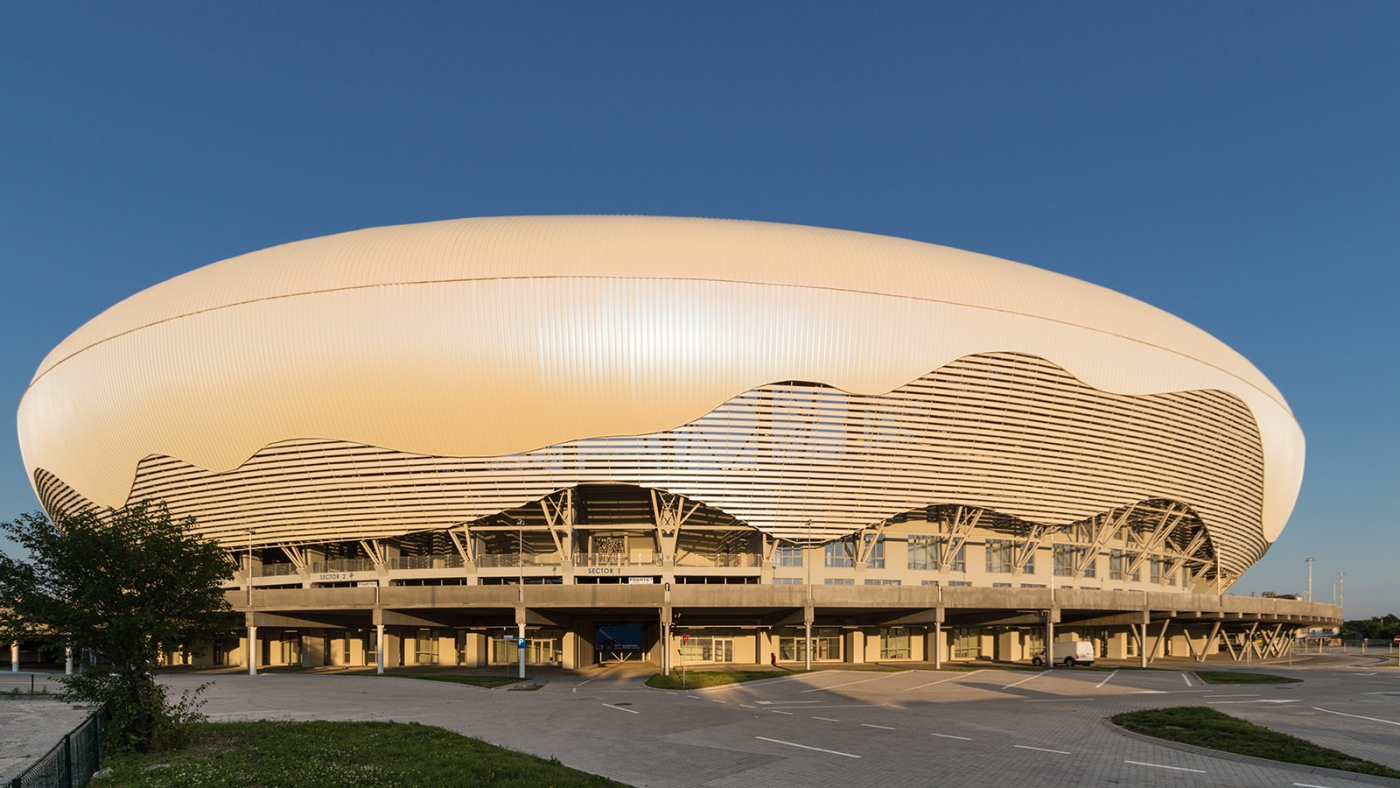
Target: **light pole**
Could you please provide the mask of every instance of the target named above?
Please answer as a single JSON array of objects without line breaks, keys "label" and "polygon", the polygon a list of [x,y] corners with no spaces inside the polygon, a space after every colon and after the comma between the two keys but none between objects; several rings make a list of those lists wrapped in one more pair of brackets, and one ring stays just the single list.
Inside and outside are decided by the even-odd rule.
[{"label": "light pole", "polygon": [[245,528],[248,537],[247,560],[245,583],[247,591],[248,606],[251,610],[252,570],[252,553],[254,529],[250,528]]},{"label": "light pole", "polygon": [[245,529],[248,536],[247,567],[247,574],[245,578],[245,584],[247,588],[247,636],[248,646],[247,651],[248,669],[249,675],[257,676],[257,663],[258,649],[255,619],[252,612],[252,551],[254,530],[250,527]]},{"label": "light pole", "polygon": [[1313,574],[1313,565],[1315,561],[1315,557],[1309,557],[1304,560],[1308,567],[1308,582],[1306,598],[1308,602],[1312,602]]},{"label": "light pole", "polygon": [[1337,574],[1339,575],[1338,588],[1338,606],[1344,608],[1344,581],[1345,571],[1341,571]]},{"label": "light pole", "polygon": [[[808,611],[812,610],[813,593],[811,583],[811,565],[813,558],[813,552],[811,548],[811,537],[812,519],[807,519],[806,524],[806,545],[804,550],[807,554],[804,559],[806,566],[807,606]],[[805,667],[807,671],[811,670],[812,653],[811,620],[811,614],[804,614],[805,640]]]},{"label": "light pole", "polygon": [[517,542],[518,550],[517,564],[518,568],[518,600],[523,608],[518,612],[519,620],[517,636],[517,643],[519,678],[524,679],[525,675],[526,651],[525,647],[526,627],[523,605],[523,519],[516,518],[518,536]]}]

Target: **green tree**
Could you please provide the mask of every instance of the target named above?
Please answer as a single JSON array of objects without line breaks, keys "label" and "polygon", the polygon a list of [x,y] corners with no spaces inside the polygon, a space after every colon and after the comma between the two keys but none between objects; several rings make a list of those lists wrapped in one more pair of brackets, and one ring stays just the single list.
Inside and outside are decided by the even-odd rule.
[{"label": "green tree", "polygon": [[1341,632],[1344,639],[1351,640],[1359,640],[1363,638],[1368,638],[1373,642],[1388,642],[1400,635],[1400,618],[1393,614],[1389,614],[1383,617],[1375,617],[1363,620],[1353,620],[1344,622]]},{"label": "green tree", "polygon": [[231,609],[220,587],[233,571],[228,555],[216,544],[193,534],[194,520],[174,521],[163,503],[144,502],[103,513],[89,510],[54,521],[37,512],[0,525],[0,529],[28,552],[28,562],[0,555],[0,642],[38,641],[48,654],[60,653],[69,644],[91,649],[99,656],[97,664],[84,664],[80,673],[64,681],[70,698],[106,703],[114,716],[110,743],[114,750],[143,752],[181,745],[189,727],[183,723],[199,718],[196,698],[188,694],[172,703],[154,677],[162,650],[197,650],[232,631]]}]

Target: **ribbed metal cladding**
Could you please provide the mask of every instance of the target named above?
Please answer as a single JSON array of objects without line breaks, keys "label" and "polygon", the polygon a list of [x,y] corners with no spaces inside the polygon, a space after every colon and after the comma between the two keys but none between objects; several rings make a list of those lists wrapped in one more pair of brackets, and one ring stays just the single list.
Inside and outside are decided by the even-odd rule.
[{"label": "ribbed metal cladding", "polygon": [[[908,510],[943,502],[979,506],[1046,525],[1065,524],[1146,499],[1168,499],[1189,505],[1204,523],[1228,573],[1241,574],[1268,548],[1260,533],[1264,462],[1258,429],[1247,407],[1235,396],[1215,390],[1131,396],[1095,391],[1048,361],[1022,353],[992,353],[964,357],[884,395],[853,395],[813,382],[779,382],[744,393],[689,424],[655,434],[584,439],[517,455],[483,458],[432,457],[332,440],[293,440],[267,446],[234,471],[213,474],[171,457],[152,457],[141,462],[130,500],[163,499],[178,516],[194,515],[204,534],[236,546],[245,542],[247,527],[256,529],[259,542],[301,543],[387,537],[461,524],[530,503],[554,491],[583,484],[616,483],[668,490],[705,503],[778,537],[834,538]],[[81,500],[47,474],[35,480],[46,509],[66,509]]]}]

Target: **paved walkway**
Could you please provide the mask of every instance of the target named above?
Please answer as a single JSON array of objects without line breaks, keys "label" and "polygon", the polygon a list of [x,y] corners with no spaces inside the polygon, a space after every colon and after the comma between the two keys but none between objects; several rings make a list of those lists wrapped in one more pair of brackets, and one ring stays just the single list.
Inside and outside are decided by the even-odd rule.
[{"label": "paved walkway", "polygon": [[[12,779],[54,747],[64,736],[79,725],[93,712],[87,705],[74,708],[73,704],[46,698],[13,697],[0,697],[0,783]],[[0,672],[0,693],[7,693],[15,687],[28,692],[32,677],[36,690],[47,684],[50,690],[58,690],[57,674],[14,672]]]},{"label": "paved walkway", "polygon": [[645,665],[552,675],[540,691],[492,690],[405,678],[333,675],[177,675],[166,679],[177,691],[214,678],[206,711],[215,719],[418,720],[641,786],[924,786],[934,781],[945,786],[1322,786],[1330,788],[1362,784],[1352,780],[1189,753],[1122,735],[1102,720],[1123,710],[1200,703],[1400,769],[1400,671],[1371,668],[1369,660],[1353,660],[1356,666],[1326,660],[1269,670],[1306,679],[1295,685],[1204,686],[1185,663],[1181,669],[934,672],[914,669],[883,672],[833,670],[689,692],[654,691],[642,683],[655,668]]}]

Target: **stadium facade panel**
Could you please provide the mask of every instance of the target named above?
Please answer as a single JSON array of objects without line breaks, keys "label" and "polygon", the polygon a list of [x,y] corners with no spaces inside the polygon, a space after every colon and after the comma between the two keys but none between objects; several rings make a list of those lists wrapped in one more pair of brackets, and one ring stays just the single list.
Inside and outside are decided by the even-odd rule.
[{"label": "stadium facade panel", "polygon": [[1304,439],[1283,397],[1246,359],[1198,328],[1132,298],[1048,271],[945,247],[851,232],[749,222],[639,217],[505,217],[373,229],[293,243],[203,267],[132,296],[84,325],[43,360],[21,403],[17,423],[27,471],[49,513],[158,498],[243,559],[240,585],[318,587],[524,583],[810,583],[1222,593],[1278,538],[1301,485]]}]

